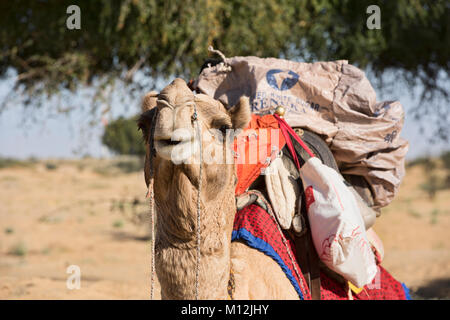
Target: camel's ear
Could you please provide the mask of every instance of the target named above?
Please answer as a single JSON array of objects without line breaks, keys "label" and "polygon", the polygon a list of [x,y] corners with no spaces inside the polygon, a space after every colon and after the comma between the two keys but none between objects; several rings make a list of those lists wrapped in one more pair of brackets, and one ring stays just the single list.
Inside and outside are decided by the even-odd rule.
[{"label": "camel's ear", "polygon": [[150,129],[152,122],[153,116],[157,109],[153,108],[142,113],[141,114],[137,120],[137,123],[138,129],[142,131],[143,137],[145,143],[148,143],[149,139]]},{"label": "camel's ear", "polygon": [[145,95],[142,101],[141,111],[143,113],[155,107],[157,103],[156,102],[158,97],[158,93],[155,91],[151,91]]},{"label": "camel's ear", "polygon": [[144,140],[147,144],[149,137],[149,130],[152,118],[154,113],[156,109],[154,109],[157,104],[156,102],[159,94],[155,91],[151,91],[145,95],[142,101],[141,110],[141,114],[137,121],[138,128],[142,131]]},{"label": "camel's ear", "polygon": [[229,113],[231,117],[231,120],[233,125],[233,129],[242,129],[247,127],[251,119],[251,111],[248,97],[242,96],[244,97],[241,97],[238,103],[230,109],[229,108]]}]

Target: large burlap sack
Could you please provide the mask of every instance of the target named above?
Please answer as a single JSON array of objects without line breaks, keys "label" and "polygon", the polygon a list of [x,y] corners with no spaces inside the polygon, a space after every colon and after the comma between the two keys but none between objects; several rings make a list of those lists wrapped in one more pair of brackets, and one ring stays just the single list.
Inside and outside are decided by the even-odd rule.
[{"label": "large burlap sack", "polygon": [[302,63],[273,58],[243,57],[226,58],[223,63],[203,70],[192,86],[197,90],[211,96],[230,107],[236,104],[242,95],[249,96],[253,113],[262,114],[273,113],[276,107],[283,105],[287,111],[285,117],[290,126],[306,128],[322,136],[332,151],[342,174],[358,175],[364,177],[371,188],[376,208],[386,206],[394,198],[404,174],[404,159],[409,143],[400,137],[404,116],[403,108],[398,101],[377,102],[375,92],[362,71],[343,60],[331,62]]}]

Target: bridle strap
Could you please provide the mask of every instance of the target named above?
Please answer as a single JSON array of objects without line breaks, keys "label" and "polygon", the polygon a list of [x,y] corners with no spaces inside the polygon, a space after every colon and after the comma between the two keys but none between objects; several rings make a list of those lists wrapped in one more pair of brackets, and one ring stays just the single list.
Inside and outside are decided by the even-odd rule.
[{"label": "bridle strap", "polygon": [[155,123],[158,113],[158,109],[154,107],[154,112],[152,117],[149,138],[149,164],[150,176],[148,189],[147,196],[150,198],[149,202],[150,208],[151,230],[151,274],[150,278],[151,282],[151,286],[150,299],[154,301],[154,289],[155,267],[155,223],[154,192],[154,174],[153,159],[155,150],[154,149],[154,138]]},{"label": "bridle strap", "polygon": [[199,283],[200,261],[200,256],[201,252],[200,248],[201,242],[201,200],[202,178],[202,151],[201,130],[200,123],[198,119],[196,104],[194,102],[194,113],[192,119],[193,123],[195,123],[197,133],[197,137],[199,144],[199,178],[197,200],[197,227],[196,225],[197,233],[197,245],[196,268],[196,278],[195,297],[197,301],[199,298]]}]

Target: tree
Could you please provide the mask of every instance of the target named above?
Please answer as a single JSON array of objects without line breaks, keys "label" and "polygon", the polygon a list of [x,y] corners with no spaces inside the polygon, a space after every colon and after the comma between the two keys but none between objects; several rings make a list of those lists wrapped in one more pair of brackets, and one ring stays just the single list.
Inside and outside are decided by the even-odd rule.
[{"label": "tree", "polygon": [[126,119],[121,117],[116,120],[108,124],[105,129],[104,133],[102,137],[102,143],[109,148],[109,149],[117,154],[124,155],[137,155],[141,156],[145,155],[145,151],[144,144],[142,140],[142,135],[137,129],[136,118]]},{"label": "tree", "polygon": [[[78,2],[81,13],[81,28],[69,30],[66,25],[68,15],[65,10],[76,1],[70,0],[20,0],[13,3],[4,0],[0,5],[0,76],[5,76],[11,68],[17,71],[16,91],[25,96],[25,103],[37,106],[50,96],[64,92],[76,92],[81,87],[94,85],[97,90],[93,100],[107,102],[104,92],[118,81],[124,83],[127,93],[140,95],[151,86],[145,79],[177,75],[188,78],[196,75],[207,54],[206,48],[211,44],[229,56],[242,55],[270,56],[309,61],[346,59],[361,68],[370,68],[377,76],[392,69],[411,86],[419,83],[423,85],[420,108],[414,111],[419,115],[431,112],[439,114],[439,133],[444,138],[448,133],[448,114],[449,90],[442,85],[443,79],[449,80],[450,20],[450,3],[445,0],[303,0],[263,0],[255,1],[233,0],[147,0],[104,0]],[[365,10],[371,5],[379,5],[381,15],[381,29],[368,29],[365,23],[369,17]],[[135,75],[138,70],[145,76],[138,79]],[[430,103],[434,100],[444,99],[445,103]]]}]

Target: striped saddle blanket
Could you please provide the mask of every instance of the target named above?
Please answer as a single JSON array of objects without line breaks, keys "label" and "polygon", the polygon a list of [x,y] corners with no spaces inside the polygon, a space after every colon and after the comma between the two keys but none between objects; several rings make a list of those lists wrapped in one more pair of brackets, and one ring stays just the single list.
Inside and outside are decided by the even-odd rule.
[{"label": "striped saddle blanket", "polygon": [[[296,255],[294,242],[287,233],[283,232],[278,227],[274,217],[257,204],[251,204],[237,212],[235,217],[232,235],[232,241],[242,240],[249,246],[262,252],[276,261],[288,278],[302,300],[310,300],[311,296],[299,266],[295,259]],[[403,284],[396,280],[378,263],[378,271],[376,276],[372,283],[362,288],[352,288],[352,298],[356,300],[411,300],[408,288]],[[330,276],[321,270],[321,300],[349,300],[349,286]]]}]

